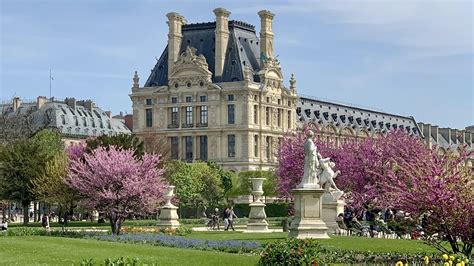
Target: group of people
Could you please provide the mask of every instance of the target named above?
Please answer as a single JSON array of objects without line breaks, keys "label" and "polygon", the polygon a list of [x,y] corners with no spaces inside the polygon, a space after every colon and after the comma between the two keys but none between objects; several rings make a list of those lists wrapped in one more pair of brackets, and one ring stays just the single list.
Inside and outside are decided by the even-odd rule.
[{"label": "group of people", "polygon": [[208,229],[217,230],[215,229],[220,230],[220,217],[222,217],[224,224],[224,231],[229,231],[227,230],[231,229],[235,232],[234,223],[234,218],[238,218],[233,209],[233,206],[229,207],[226,207],[220,216],[219,209],[215,208],[214,212],[211,217],[210,221],[208,223]]}]

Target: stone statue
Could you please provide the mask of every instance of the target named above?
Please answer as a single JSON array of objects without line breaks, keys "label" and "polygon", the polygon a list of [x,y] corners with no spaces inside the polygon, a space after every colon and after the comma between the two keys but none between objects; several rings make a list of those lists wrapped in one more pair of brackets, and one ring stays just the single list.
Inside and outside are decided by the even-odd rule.
[{"label": "stone statue", "polygon": [[[334,180],[340,172],[339,170],[335,172],[334,173],[333,167],[335,167],[335,163],[330,161],[330,158],[324,158],[319,159],[319,164],[322,170],[322,171],[319,177],[319,183],[322,188],[326,190],[326,193],[329,193],[332,198],[332,199],[337,201],[343,194],[343,193],[336,185],[334,181]],[[337,191],[332,192],[331,193],[331,188],[332,188]]]},{"label": "stone statue", "polygon": [[322,156],[317,152],[317,148],[312,139],[314,135],[312,131],[309,131],[307,138],[304,144],[304,152],[305,156],[304,163],[304,174],[301,182],[298,187],[303,188],[319,188],[318,176],[319,172],[319,160]]}]

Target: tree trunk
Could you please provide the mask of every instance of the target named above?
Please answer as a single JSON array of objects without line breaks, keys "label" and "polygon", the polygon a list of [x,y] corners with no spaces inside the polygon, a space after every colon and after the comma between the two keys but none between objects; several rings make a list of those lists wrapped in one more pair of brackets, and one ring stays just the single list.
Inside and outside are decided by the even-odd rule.
[{"label": "tree trunk", "polygon": [[120,217],[116,214],[115,213],[111,213],[109,219],[112,231],[112,234],[117,235],[119,235],[121,230],[122,223],[124,219]]},{"label": "tree trunk", "polygon": [[22,203],[23,211],[23,223],[24,225],[28,225],[29,221],[29,207],[30,203],[28,200],[26,203],[26,201]]},{"label": "tree trunk", "polygon": [[39,220],[38,217],[38,202],[34,201],[33,204],[33,222],[37,222]]}]

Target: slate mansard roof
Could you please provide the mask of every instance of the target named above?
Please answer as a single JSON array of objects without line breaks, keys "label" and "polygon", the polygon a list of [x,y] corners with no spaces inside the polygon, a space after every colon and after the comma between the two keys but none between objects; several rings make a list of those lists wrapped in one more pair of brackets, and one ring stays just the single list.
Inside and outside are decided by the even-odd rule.
[{"label": "slate mansard roof", "polygon": [[15,111],[12,104],[0,104],[0,115],[12,117],[19,115],[31,115],[33,118],[35,129],[48,128],[53,128],[58,130],[60,134],[77,138],[85,138],[93,136],[108,135],[113,135],[121,133],[130,134],[131,132],[125,124],[124,119],[111,118],[109,114],[91,103],[90,108],[83,105],[85,101],[74,102],[72,106],[66,103],[68,99],[61,101],[54,99],[48,99],[38,108],[38,102],[32,102],[22,103]]},{"label": "slate mansard roof", "polygon": [[[214,77],[215,65],[215,32],[216,22],[200,23],[183,25],[182,30],[183,37],[179,54],[185,52],[187,46],[197,48],[196,55],[202,54],[206,59],[209,69],[213,73],[212,82],[220,82],[243,81],[243,72],[244,66],[249,66],[253,73],[257,73],[260,69],[259,62],[260,52],[259,39],[256,34],[254,26],[244,22],[233,20],[229,22],[229,37],[227,50],[225,60],[223,75],[220,77]],[[166,47],[157,62],[144,86],[145,87],[161,86],[168,85],[168,47]],[[255,75],[255,81],[259,81]]]},{"label": "slate mansard roof", "polygon": [[306,96],[300,96],[297,106],[297,115],[300,122],[312,122],[323,126],[332,125],[338,128],[350,128],[355,131],[364,129],[372,134],[376,132],[384,133],[394,129],[402,129],[411,134],[422,136],[419,128],[414,118],[396,115],[347,105],[329,102]]}]

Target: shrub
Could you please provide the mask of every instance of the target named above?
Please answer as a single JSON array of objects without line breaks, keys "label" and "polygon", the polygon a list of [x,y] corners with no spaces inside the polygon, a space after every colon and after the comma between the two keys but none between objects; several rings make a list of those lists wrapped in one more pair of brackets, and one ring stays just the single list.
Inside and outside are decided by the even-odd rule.
[{"label": "shrub", "polygon": [[119,258],[113,258],[115,259],[108,258],[104,260],[104,264],[96,264],[92,258],[88,259],[83,259],[82,263],[81,261],[81,266],[92,266],[96,265],[115,266],[132,266],[145,265],[141,263],[139,263],[139,258],[126,258],[123,257]]},{"label": "shrub", "polygon": [[[311,239],[297,240],[299,239],[288,239],[266,244],[260,255],[259,265],[308,265],[332,263],[341,264],[394,264],[400,262],[404,265],[408,263],[411,265],[419,265],[427,261],[433,263],[441,263],[442,261],[439,255],[423,253],[415,254],[391,253],[379,253],[368,251],[357,251],[341,249],[322,245],[315,240]],[[454,262],[465,260],[465,257],[448,257]]]},{"label": "shrub", "polygon": [[261,265],[289,265],[287,266],[311,265],[323,262],[319,255],[322,248],[319,243],[311,239],[300,240],[298,239],[288,239],[266,244],[264,251],[263,250],[258,264]]},{"label": "shrub", "polygon": [[81,230],[82,231],[59,230],[46,230],[42,228],[28,227],[20,227],[14,228],[9,229],[4,233],[0,233],[0,236],[48,236],[65,237],[78,238],[83,237],[87,234],[100,234],[100,232],[88,232]]}]

